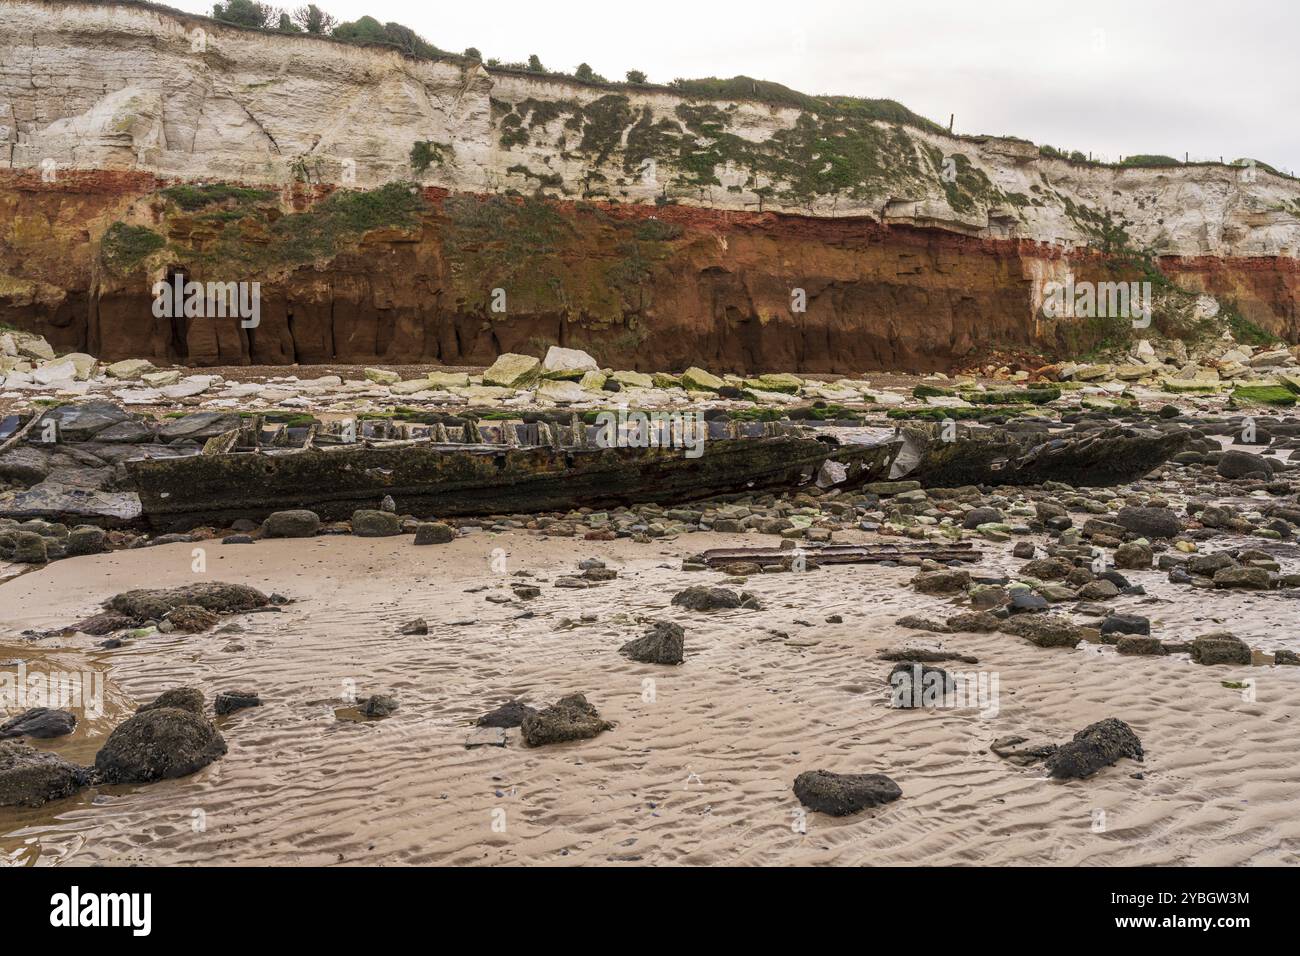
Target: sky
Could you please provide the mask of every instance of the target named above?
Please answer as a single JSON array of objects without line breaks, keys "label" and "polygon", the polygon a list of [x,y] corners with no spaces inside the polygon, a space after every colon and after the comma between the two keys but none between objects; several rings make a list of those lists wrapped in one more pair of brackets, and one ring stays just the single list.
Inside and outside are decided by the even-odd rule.
[{"label": "sky", "polygon": [[[410,26],[439,48],[458,52],[471,46],[505,62],[522,61],[535,52],[548,68],[570,72],[584,60],[603,76],[621,79],[629,68],[643,70],[653,83],[684,77],[747,75],[784,84],[803,92],[893,99],[945,126],[953,114],[956,132],[1012,135],[1114,161],[1137,152],[1206,159],[1249,157],[1295,172],[1300,170],[1300,80],[1295,71],[1300,5],[1292,0],[1179,0],[1090,0],[1086,3],[1045,0],[855,0],[756,0],[709,2],[694,0],[548,0],[491,0],[474,3],[431,3],[419,0],[320,0],[317,5],[345,21],[365,15]],[[162,0],[190,12],[211,14],[211,4],[190,0]]]}]

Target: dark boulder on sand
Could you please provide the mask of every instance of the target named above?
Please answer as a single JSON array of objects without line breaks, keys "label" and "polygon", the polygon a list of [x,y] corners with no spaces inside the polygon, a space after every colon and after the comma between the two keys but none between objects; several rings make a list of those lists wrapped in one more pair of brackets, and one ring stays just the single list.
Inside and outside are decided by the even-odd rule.
[{"label": "dark boulder on sand", "polygon": [[1205,665],[1231,664],[1248,665],[1252,663],[1252,655],[1250,647],[1230,632],[1215,632],[1196,637],[1191,644],[1191,657],[1194,662]]},{"label": "dark boulder on sand", "polygon": [[538,713],[536,709],[518,700],[510,700],[493,710],[479,717],[475,723],[478,727],[512,728],[521,726],[525,719]]},{"label": "dark boulder on sand", "polygon": [[162,707],[138,712],[117,727],[96,755],[95,767],[101,780],[110,783],[141,783],[186,776],[213,762],[227,752],[226,741],[209,720],[194,712],[173,707]]},{"label": "dark boulder on sand", "polygon": [[659,621],[642,637],[628,642],[620,648],[620,653],[638,662],[669,665],[680,664],[684,658],[684,628],[672,622]]},{"label": "dark boulder on sand", "polygon": [[175,608],[185,605],[194,605],[219,614],[236,613],[266,606],[270,603],[269,598],[261,592],[248,586],[218,582],[210,582],[165,589],[142,589],[123,592],[103,603],[106,608],[131,619],[137,623],[147,620],[160,620]]},{"label": "dark boulder on sand", "polygon": [[204,698],[201,692],[197,688],[185,687],[167,689],[152,701],[137,708],[136,714],[158,709],[169,708],[184,710],[197,715],[202,716],[204,712]]},{"label": "dark boulder on sand", "polygon": [[898,799],[902,794],[901,788],[885,774],[839,774],[823,770],[800,773],[793,783],[793,791],[802,804],[812,810],[835,816],[845,816]]},{"label": "dark boulder on sand", "polygon": [[941,668],[928,666],[918,661],[904,661],[896,664],[891,670],[887,679],[891,689],[891,707],[906,709],[928,706],[944,706],[957,685],[951,675]]},{"label": "dark boulder on sand", "polygon": [[1175,512],[1168,508],[1150,507],[1125,507],[1120,509],[1115,518],[1116,523],[1131,532],[1145,538],[1174,538],[1183,531],[1182,524]]},{"label": "dark boulder on sand", "polygon": [[77,720],[76,715],[68,711],[39,707],[29,709],[7,720],[0,724],[0,740],[24,736],[41,739],[55,738],[69,734],[74,730]]},{"label": "dark boulder on sand", "polygon": [[214,710],[217,715],[222,716],[232,713],[238,710],[253,707],[259,707],[262,703],[258,694],[254,691],[240,690],[228,690],[217,693],[214,704]]},{"label": "dark boulder on sand", "polygon": [[589,704],[583,694],[573,694],[562,698],[553,705],[525,718],[521,725],[524,740],[527,745],[534,747],[554,743],[592,738],[605,730],[612,729],[612,725],[601,718],[595,707]]},{"label": "dark boulder on sand", "polygon": [[743,607],[753,609],[760,609],[759,603],[756,597],[748,592],[737,592],[728,588],[710,587],[703,585],[695,585],[677,593],[671,600],[671,604],[695,611],[708,611]]},{"label": "dark boulder on sand", "polygon": [[54,753],[37,749],[29,745],[15,741],[0,742],[0,806],[38,807],[50,801],[71,795],[88,783],[90,774],[86,769],[73,764]]},{"label": "dark boulder on sand", "polygon": [[313,537],[319,530],[322,521],[315,512],[305,509],[274,512],[268,516],[262,526],[263,534],[269,538],[300,538]]},{"label": "dark boulder on sand", "polygon": [[1075,734],[1071,741],[1060,746],[1047,760],[1046,766],[1050,776],[1059,779],[1084,779],[1125,756],[1141,762],[1144,757],[1141,741],[1127,724],[1117,718],[1106,718]]}]

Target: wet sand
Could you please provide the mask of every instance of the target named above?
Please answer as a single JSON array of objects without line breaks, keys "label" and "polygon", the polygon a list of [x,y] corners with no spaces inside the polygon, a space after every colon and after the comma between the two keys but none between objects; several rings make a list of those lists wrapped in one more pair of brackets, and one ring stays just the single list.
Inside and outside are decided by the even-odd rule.
[{"label": "wet sand", "polygon": [[[477,532],[442,546],[413,548],[410,538],[273,540],[241,546],[207,542],[207,579],[243,583],[295,599],[283,612],[237,615],[207,634],[149,636],[108,652],[86,635],[28,643],[18,632],[77,621],[119,590],[191,583],[192,543],[65,560],[0,585],[0,657],[90,662],[110,674],[106,713],[67,739],[33,742],[84,763],[130,709],[172,686],[256,690],[265,705],[216,719],[230,746],[227,756],[190,777],[142,786],[98,787],[37,810],[0,809],[0,858],[12,864],[1047,864],[1293,864],[1300,861],[1296,715],[1300,667],[1195,666],[1185,657],[1119,657],[1110,646],[1042,650],[1007,634],[925,634],[895,625],[902,614],[951,614],[949,602],[905,587],[915,569],[856,565],[751,577],[744,587],[761,597],[765,609],[692,613],[668,604],[688,584],[726,583],[720,573],[680,571],[681,558],[709,547],[769,544],[769,536],[699,533],[647,544]],[[1164,639],[1185,639],[1227,626],[1255,647],[1300,649],[1293,603],[1274,594],[1215,593],[1212,603],[1154,571],[1126,573],[1151,593],[1111,601],[1112,608],[1146,614]],[[899,645],[938,646],[979,657],[980,664],[943,666],[999,675],[998,712],[892,709],[880,649]],[[1011,734],[1064,741],[1088,724],[1111,715],[1129,722],[1147,749],[1146,764],[1123,760],[1086,781],[1052,782],[1040,767],[1019,768],[988,752],[993,739]],[[529,750],[512,730],[506,747],[464,747],[473,719],[514,695],[540,706],[571,692],[582,692],[616,728],[593,739]],[[790,786],[798,772],[817,769],[888,773],[904,790],[897,802],[845,819],[800,812]],[[646,629],[638,618],[668,618],[686,627],[686,663],[668,667],[631,663],[617,648]],[[395,695],[402,708],[388,719],[357,724],[334,715],[352,691]],[[620,571],[618,579],[583,590],[554,588],[554,578],[594,555]],[[485,600],[522,581],[541,585],[541,597],[502,605]],[[987,569],[1015,569],[1009,544],[981,543]],[[399,636],[399,626],[417,616],[429,621],[428,636]],[[1254,681],[1255,702],[1222,682]],[[840,541],[875,540],[864,532],[836,536]]]}]

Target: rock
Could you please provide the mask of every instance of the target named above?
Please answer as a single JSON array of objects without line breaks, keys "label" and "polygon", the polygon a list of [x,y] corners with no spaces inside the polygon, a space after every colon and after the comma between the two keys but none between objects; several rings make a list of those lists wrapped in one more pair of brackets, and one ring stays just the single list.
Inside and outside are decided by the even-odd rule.
[{"label": "rock", "polygon": [[1247,452],[1234,449],[1230,449],[1223,452],[1216,467],[1216,473],[1221,477],[1228,479],[1237,479],[1249,477],[1259,477],[1267,480],[1272,474],[1261,456]]},{"label": "rock", "polygon": [[41,361],[48,361],[56,358],[53,348],[43,336],[22,332],[12,332],[12,339],[18,355],[24,357]]},{"label": "rock", "polygon": [[1250,647],[1230,632],[1215,632],[1195,637],[1191,647],[1191,657],[1194,662],[1205,665],[1231,664],[1248,665],[1252,663],[1252,655]]},{"label": "rock", "polygon": [[606,730],[612,729],[612,725],[600,718],[596,708],[589,704],[582,694],[573,694],[562,698],[553,705],[526,717],[521,724],[523,739],[528,746],[533,747],[549,744],[591,738]]},{"label": "rock", "polygon": [[0,740],[24,736],[41,739],[54,738],[66,735],[73,731],[77,722],[76,715],[68,711],[39,707],[26,710],[0,724]]},{"label": "rock", "polygon": [[409,636],[426,635],[430,632],[426,621],[422,618],[417,618],[399,627],[399,634]]},{"label": "rock", "polygon": [[1118,596],[1120,590],[1115,584],[1108,580],[1098,579],[1084,585],[1078,590],[1078,595],[1081,599],[1089,601],[1099,601],[1108,600]]},{"label": "rock", "polygon": [[1073,563],[1063,558],[1053,557],[1028,561],[1019,569],[1022,575],[1035,578],[1041,581],[1049,581],[1065,579],[1074,569]]},{"label": "rock", "polygon": [[200,716],[204,714],[204,699],[201,691],[196,688],[186,687],[168,689],[152,701],[137,708],[136,713],[141,713],[164,708],[168,708],[184,710]]},{"label": "rock", "polygon": [[456,538],[456,531],[449,525],[443,522],[424,522],[416,525],[414,541],[414,545],[428,545],[449,543]]},{"label": "rock", "polygon": [[49,560],[47,539],[33,532],[19,531],[13,534],[13,550],[7,559],[15,563],[34,564],[43,564]]},{"label": "rock", "polygon": [[614,371],[609,379],[623,388],[638,388],[651,389],[654,384],[652,376],[644,373],[629,371]]},{"label": "rock", "polygon": [[316,536],[322,522],[315,512],[304,509],[274,512],[266,518],[262,525],[262,530],[265,537],[272,538],[306,538]]},{"label": "rock", "polygon": [[839,774],[823,770],[800,773],[794,781],[793,790],[800,803],[812,810],[835,816],[849,815],[870,807],[878,806],[894,801],[902,796],[901,788],[885,774]]},{"label": "rock", "polygon": [[71,763],[54,753],[36,749],[30,745],[14,741],[0,742],[0,806],[40,807],[47,802],[72,795],[89,781],[89,774],[85,769]]},{"label": "rock", "polygon": [[1117,568],[1137,570],[1150,570],[1154,557],[1154,550],[1148,545],[1135,542],[1130,542],[1122,545],[1114,551],[1114,563]]},{"label": "rock", "polygon": [[1300,665],[1300,654],[1286,649],[1279,649],[1274,652],[1274,663],[1278,665]]},{"label": "rock", "polygon": [[1026,588],[1014,588],[1010,592],[1009,610],[1014,614],[1030,614],[1045,611],[1050,607],[1050,603],[1044,596]]},{"label": "rock", "polygon": [[170,611],[163,619],[171,624],[174,630],[186,633],[199,633],[207,630],[218,624],[219,618],[215,613],[197,605],[180,605]]},{"label": "rock", "polygon": [[470,386],[470,379],[468,373],[439,372],[435,371],[429,373],[427,377],[430,389],[445,390],[452,388],[464,388]]},{"label": "rock", "polygon": [[1139,536],[1150,539],[1175,537],[1183,531],[1182,524],[1177,515],[1169,508],[1145,507],[1124,507],[1118,512],[1115,520],[1117,524]]},{"label": "rock", "polygon": [[920,615],[905,615],[895,622],[898,626],[936,633],[948,633],[950,629],[947,622],[934,620]]},{"label": "rock", "polygon": [[54,420],[58,422],[58,435],[63,441],[78,442],[89,441],[114,426],[119,426],[132,421],[128,413],[114,403],[101,400],[92,400],[61,406],[47,411],[44,420]]},{"label": "rock", "polygon": [[353,536],[370,537],[382,537],[399,535],[401,531],[401,521],[397,515],[380,510],[360,509],[353,513],[351,521],[351,527]]},{"label": "rock", "polygon": [[671,604],[695,611],[707,611],[743,607],[757,609],[757,599],[748,592],[738,592],[730,589],[695,585],[677,593],[671,600]]},{"label": "rock", "polygon": [[887,679],[891,689],[891,707],[905,709],[927,706],[945,706],[956,687],[955,680],[941,668],[927,666],[920,662],[903,661],[896,664],[891,670]]},{"label": "rock", "polygon": [[698,367],[692,366],[684,371],[681,377],[683,387],[689,391],[717,391],[725,385],[724,380]]},{"label": "rock", "polygon": [[375,368],[365,368],[363,372],[365,379],[376,384],[387,385],[394,385],[401,382],[401,377],[399,373],[393,371]]},{"label": "rock", "polygon": [[1157,638],[1149,636],[1131,635],[1122,635],[1116,643],[1116,651],[1122,655],[1164,655],[1166,651],[1161,641]]},{"label": "rock", "polygon": [[1231,588],[1257,590],[1268,590],[1271,586],[1271,580],[1268,571],[1258,568],[1228,567],[1215,572],[1213,576],[1213,583],[1216,588]]},{"label": "rock", "polygon": [[484,385],[511,388],[519,388],[527,386],[537,379],[541,370],[541,363],[534,357],[511,353],[504,353],[483,373],[482,380]]},{"label": "rock", "polygon": [[369,718],[384,718],[399,710],[400,704],[396,699],[387,695],[373,695],[360,702],[357,706],[360,713]]},{"label": "rock", "polygon": [[475,723],[478,727],[512,728],[521,726],[525,719],[538,713],[536,709],[518,700],[510,700],[493,710],[479,717]]},{"label": "rock", "polygon": [[195,772],[227,753],[226,741],[209,720],[199,714],[173,707],[140,710],[116,728],[96,755],[95,766],[100,778],[108,783],[142,783],[185,776]]},{"label": "rock", "polygon": [[106,550],[106,534],[104,530],[92,525],[82,525],[71,529],[64,545],[68,556],[79,556],[100,553]]},{"label": "rock", "polygon": [[1127,756],[1140,762],[1145,758],[1139,738],[1127,724],[1115,718],[1108,718],[1091,725],[1074,735],[1071,741],[1061,746],[1047,759],[1046,766],[1049,776],[1058,779],[1083,779]]},{"label": "rock", "polygon": [[684,647],[684,630],[681,626],[671,622],[659,621],[644,636],[624,644],[620,649],[621,653],[636,661],[643,663],[670,665],[682,663]]},{"label": "rock", "polygon": [[1022,736],[1010,735],[993,741],[989,749],[997,756],[1019,766],[1027,766],[1049,758],[1059,749],[1056,744],[1045,741],[1034,742]]},{"label": "rock", "polygon": [[946,623],[949,630],[953,632],[984,633],[990,633],[998,630],[1002,622],[1000,618],[987,611],[973,611],[960,613],[948,618]]},{"label": "rock", "polygon": [[1085,629],[1074,624],[1067,619],[1047,614],[1014,616],[1001,623],[1001,631],[1021,637],[1042,648],[1063,647],[1073,648],[1083,639]]},{"label": "rock", "polygon": [[594,358],[584,351],[551,346],[543,359],[541,368],[543,376],[551,378],[579,379],[584,373],[598,370],[598,366]]},{"label": "rock", "polygon": [[962,523],[964,529],[973,530],[984,524],[1003,522],[1003,515],[1001,511],[992,507],[976,507],[967,513]]},{"label": "rock", "polygon": [[260,696],[255,692],[242,690],[229,690],[218,693],[215,699],[214,707],[215,713],[220,717],[241,709],[261,706]]},{"label": "rock", "polygon": [[959,570],[944,570],[920,573],[913,577],[910,583],[913,588],[920,593],[927,594],[950,594],[962,591],[970,586],[971,580],[969,571]]},{"label": "rock", "polygon": [[1148,618],[1138,615],[1118,613],[1113,613],[1106,617],[1101,624],[1100,632],[1103,637],[1113,634],[1128,635],[1150,635],[1150,623]]},{"label": "rock", "polygon": [[160,620],[173,609],[183,605],[196,605],[219,614],[237,613],[263,607],[270,603],[266,595],[251,587],[220,582],[210,582],[157,590],[145,589],[133,590],[116,595],[104,603],[105,607],[139,623],[148,620]]},{"label": "rock", "polygon": [[1213,552],[1215,553],[1193,555],[1187,559],[1184,565],[1185,570],[1191,574],[1211,577],[1219,570],[1236,566],[1236,562],[1231,555],[1225,552]]},{"label": "rock", "polygon": [[127,359],[108,365],[104,370],[105,374],[111,378],[126,380],[140,379],[144,373],[154,370],[152,363],[143,359]]}]

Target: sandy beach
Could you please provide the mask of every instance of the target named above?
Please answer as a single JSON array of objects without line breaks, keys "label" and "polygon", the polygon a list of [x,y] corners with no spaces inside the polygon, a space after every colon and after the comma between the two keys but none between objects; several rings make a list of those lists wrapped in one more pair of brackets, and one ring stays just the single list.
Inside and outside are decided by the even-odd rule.
[{"label": "sandy beach", "polygon": [[[232,688],[255,688],[264,705],[216,719],[230,753],[192,776],[141,786],[100,786],[36,810],[0,808],[0,849],[9,864],[985,864],[1294,864],[1297,860],[1295,707],[1300,669],[1274,666],[1197,666],[1185,656],[1123,657],[1099,643],[1044,650],[1008,634],[919,634],[894,623],[902,614],[951,613],[950,599],[909,590],[915,568],[850,565],[750,577],[746,584],[765,608],[694,612],[668,605],[675,592],[721,574],[680,570],[682,558],[707,548],[754,544],[753,536],[700,533],[644,544],[474,532],[439,548],[411,548],[409,539],[332,536],[234,546],[205,541],[208,577],[277,592],[293,600],[278,613],[238,614],[205,635],[157,634],[108,651],[87,635],[30,643],[17,635],[83,618],[116,591],[192,583],[193,543],[65,560],[0,585],[0,656],[99,669],[108,677],[104,714],[67,737],[33,743],[87,763],[114,724],[165,689],[184,684],[211,695]],[[1216,594],[1212,614],[1153,572],[1129,572],[1149,595],[1119,597],[1114,610],[1146,613],[1162,634],[1186,639],[1229,625],[1250,644],[1300,649],[1291,602],[1268,594]],[[939,647],[978,657],[978,665],[955,665],[998,677],[996,715],[969,709],[894,709],[879,651],[898,646]],[[1017,767],[989,752],[992,740],[1011,734],[1059,740],[1109,715],[1126,720],[1145,744],[1145,763],[1125,759],[1086,781],[1050,781],[1041,766]],[[581,691],[615,727],[593,739],[530,749],[510,730],[504,746],[465,747],[475,718],[513,696],[538,705]],[[812,769],[891,775],[905,798],[845,819],[802,810],[790,789],[795,775]],[[670,619],[685,627],[685,662],[675,667],[633,663],[617,653],[650,619]],[[390,718],[364,722],[338,719],[348,695],[393,694],[402,705]],[[581,591],[551,584],[589,556],[603,559],[619,577]],[[1011,570],[1005,546],[991,544],[979,569]],[[417,616],[428,620],[427,636],[400,636],[400,626]],[[539,585],[541,597],[520,601],[509,587],[521,582]],[[1251,695],[1226,683],[1254,681]]]}]

